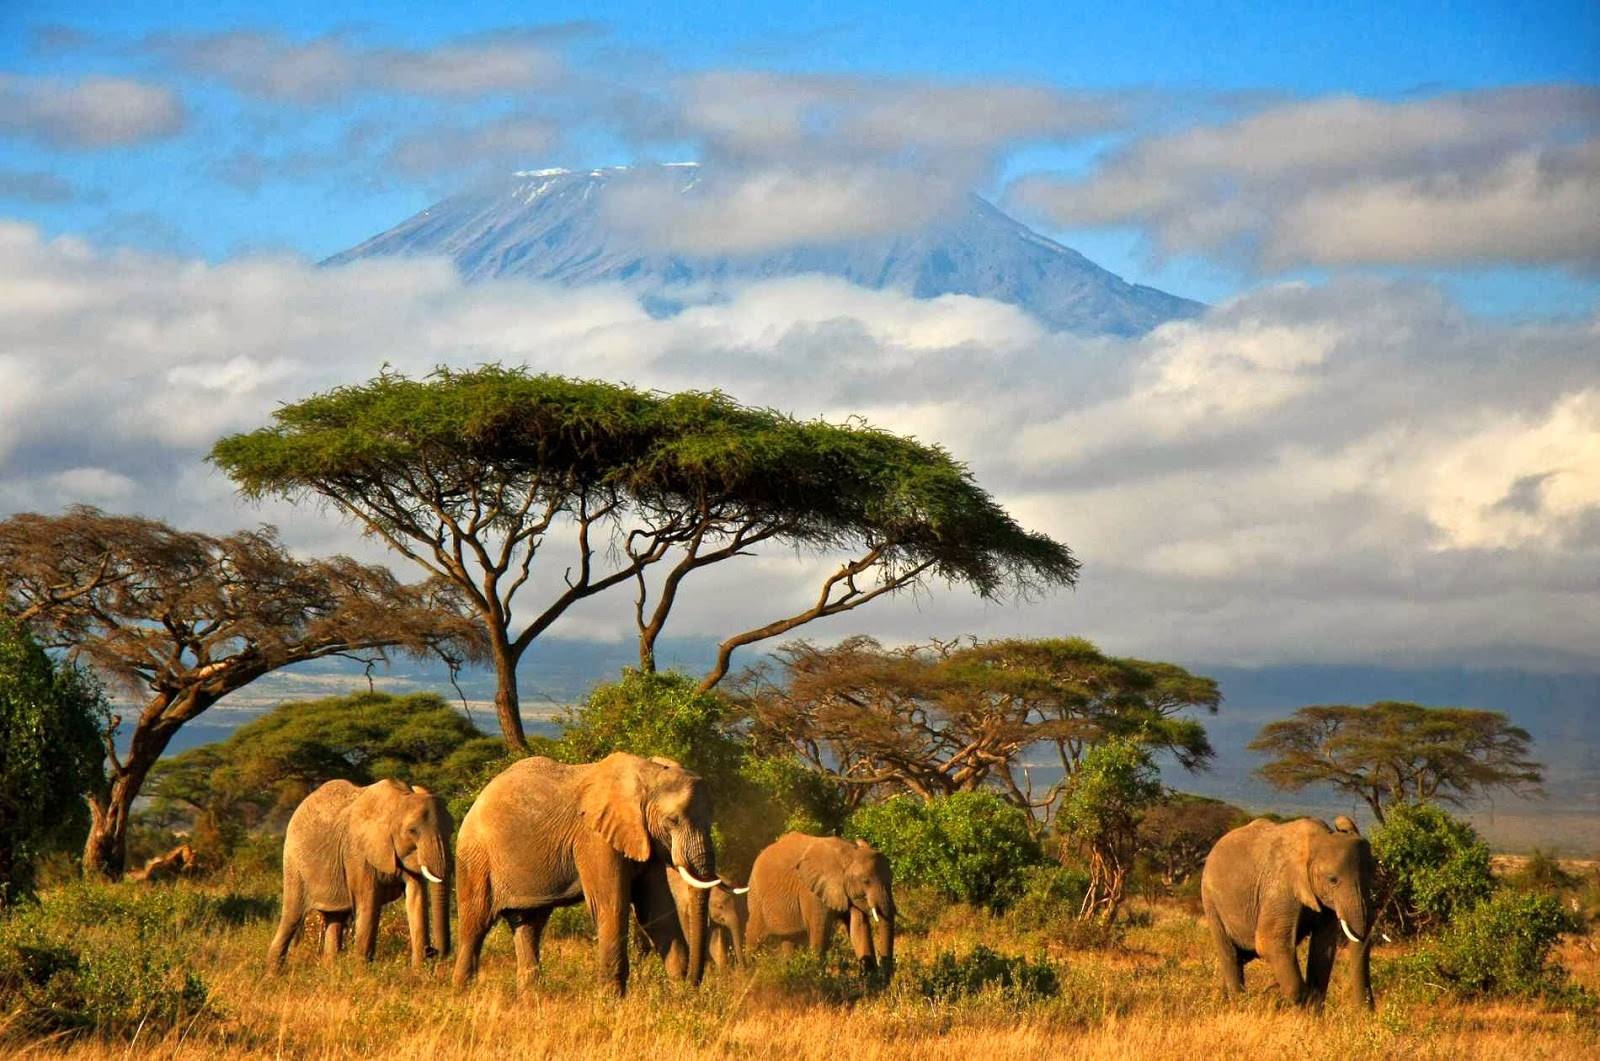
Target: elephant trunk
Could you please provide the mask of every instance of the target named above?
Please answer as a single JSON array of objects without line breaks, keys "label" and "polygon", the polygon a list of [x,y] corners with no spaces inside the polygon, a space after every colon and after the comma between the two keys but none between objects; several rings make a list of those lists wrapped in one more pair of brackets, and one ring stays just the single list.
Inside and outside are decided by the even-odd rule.
[{"label": "elephant trunk", "polygon": [[879,973],[885,983],[892,979],[894,968],[894,913],[890,910],[880,912],[880,917],[871,926],[873,948],[877,961]]},{"label": "elephant trunk", "polygon": [[449,911],[453,867],[448,847],[443,838],[438,836],[426,836],[418,843],[417,852],[418,867],[424,878],[428,904],[428,945],[441,957],[449,955],[451,950]]},{"label": "elephant trunk", "polygon": [[[690,887],[680,917],[688,952],[688,982],[697,986],[702,980],[708,952],[710,890],[703,887]],[[709,837],[697,830],[691,830],[674,841],[672,853],[676,866],[703,881],[717,881],[715,862]]]}]

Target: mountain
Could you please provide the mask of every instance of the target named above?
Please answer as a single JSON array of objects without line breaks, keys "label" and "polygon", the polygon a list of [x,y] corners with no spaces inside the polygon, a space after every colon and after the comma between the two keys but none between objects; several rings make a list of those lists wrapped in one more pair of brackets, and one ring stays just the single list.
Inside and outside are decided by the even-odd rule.
[{"label": "mountain", "polygon": [[[900,290],[920,298],[961,293],[1019,305],[1052,328],[1082,334],[1139,335],[1168,320],[1194,316],[1203,305],[1145,286],[1128,283],[1077,252],[1035,232],[973,194],[957,212],[918,231],[747,255],[693,256],[652,248],[607,223],[606,197],[632,172],[627,166],[584,171],[552,170],[520,172],[507,181],[449,197],[389,230],[327,260],[328,265],[383,255],[439,255],[451,257],[467,280],[520,276],[572,285],[606,281],[627,283],[670,309],[673,287],[722,284],[812,273],[840,277],[867,288]],[[700,169],[691,163],[660,167],[685,196],[698,194]]]}]

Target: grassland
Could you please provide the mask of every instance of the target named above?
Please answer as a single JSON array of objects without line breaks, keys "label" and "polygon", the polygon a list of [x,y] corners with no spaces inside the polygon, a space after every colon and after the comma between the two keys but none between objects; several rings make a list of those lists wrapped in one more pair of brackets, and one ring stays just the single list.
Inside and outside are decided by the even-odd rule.
[{"label": "grassland", "polygon": [[[348,957],[325,969],[302,940],[282,977],[266,976],[263,963],[276,898],[265,881],[161,886],[211,892],[230,916],[211,918],[171,939],[209,988],[209,1002],[168,1029],[106,1039],[90,1034],[13,1040],[0,1048],[20,1056],[204,1058],[259,1056],[309,1058],[624,1057],[740,1057],[781,1059],[1034,1057],[1181,1058],[1245,1056],[1463,1058],[1600,1056],[1600,1020],[1535,1001],[1466,1002],[1433,997],[1427,986],[1398,980],[1395,948],[1380,948],[1374,959],[1379,1011],[1372,1015],[1332,1001],[1321,1015],[1278,1006],[1264,969],[1251,965],[1248,1000],[1230,1006],[1217,997],[1206,936],[1193,911],[1174,901],[1135,904],[1131,926],[1116,940],[1085,938],[1069,929],[1024,930],[980,911],[906,902],[900,973],[889,991],[860,995],[848,965],[762,955],[751,972],[711,971],[699,991],[666,980],[656,962],[638,961],[629,997],[610,1000],[595,987],[582,917],[565,919],[572,934],[548,940],[541,982],[520,997],[513,987],[508,936],[500,929],[491,936],[482,980],[466,992],[453,991],[443,964],[417,975],[403,964],[403,923],[394,907],[386,917],[379,958],[370,966]],[[952,1001],[929,1001],[917,988],[918,972],[939,951],[965,952],[977,945],[1047,959],[1060,977],[1057,996],[1024,1001],[994,990]],[[1600,991],[1600,959],[1592,936],[1567,940],[1559,956],[1578,984]],[[86,928],[84,946],[116,946],[118,925]]]}]

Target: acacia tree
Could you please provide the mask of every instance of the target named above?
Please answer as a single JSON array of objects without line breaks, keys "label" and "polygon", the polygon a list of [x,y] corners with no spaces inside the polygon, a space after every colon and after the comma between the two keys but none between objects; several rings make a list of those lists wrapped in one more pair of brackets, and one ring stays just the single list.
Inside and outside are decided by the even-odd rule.
[{"label": "acacia tree", "polygon": [[1527,757],[1530,735],[1499,712],[1449,707],[1431,708],[1408,702],[1380,701],[1367,706],[1325,705],[1302,707],[1292,717],[1265,725],[1248,747],[1272,758],[1256,772],[1279,789],[1298,790],[1310,785],[1326,785],[1364,800],[1381,824],[1387,807],[1398,802],[1420,803],[1438,801],[1460,806],[1490,789],[1501,788],[1520,794],[1533,793],[1542,780],[1541,764]]},{"label": "acacia tree", "polygon": [[1068,780],[1055,825],[1065,839],[1086,858],[1091,878],[1079,911],[1079,919],[1112,921],[1126,896],[1127,881],[1140,847],[1139,826],[1145,813],[1158,802],[1162,794],[1158,773],[1147,748],[1131,738],[1118,736],[1092,746],[1085,755],[1077,772]]},{"label": "acacia tree", "polygon": [[[503,736],[514,749],[527,749],[519,707],[517,665],[529,646],[578,602],[618,586],[633,586],[641,670],[655,669],[655,646],[690,574],[767,545],[845,559],[825,574],[812,603],[723,639],[702,690],[725,678],[737,649],[936,578],[967,585],[985,597],[1073,583],[1078,565],[1066,546],[1020,528],[945,451],[859,424],[800,421],[770,410],[744,407],[719,393],[664,394],[485,365],[470,371],[439,370],[421,381],[390,373],[279,408],[273,426],[220,440],[210,456],[249,497],[318,498],[330,503],[400,553],[458,587],[482,623],[497,676],[496,709]],[[520,615],[516,596],[531,584],[542,599]],[[545,566],[561,576],[536,579],[537,561],[552,553]]]},{"label": "acacia tree", "polygon": [[797,641],[780,647],[772,664],[753,668],[739,685],[759,745],[794,752],[813,769],[837,776],[855,806],[873,789],[904,790],[924,799],[987,787],[997,787],[1009,801],[1032,812],[1049,807],[1061,794],[1060,783],[1036,798],[1022,762],[1024,751],[1042,744],[1057,750],[1065,782],[1077,772],[1086,748],[1108,738],[1125,737],[1172,756],[1187,769],[1200,769],[1213,754],[1202,724],[1179,713],[1190,708],[1214,712],[1221,698],[1215,682],[1171,664],[1107,657],[1084,639],[953,641],[886,649],[871,637],[856,636],[828,648]]},{"label": "acacia tree", "polygon": [[114,715],[104,735],[105,775],[87,795],[91,820],[83,858],[86,872],[116,876],[125,869],[127,829],[133,805],[149,772],[180,728],[226,696],[279,667],[316,658],[344,656],[372,664],[392,649],[419,655],[436,651],[456,660],[477,650],[476,627],[462,616],[449,585],[405,585],[385,569],[344,558],[299,561],[280,545],[272,528],[215,536],[177,530],[162,522],[77,507],[58,517],[23,513],[0,523],[0,605],[11,616],[23,616],[43,643],[69,652],[144,699],[122,753],[115,740],[122,717]]}]

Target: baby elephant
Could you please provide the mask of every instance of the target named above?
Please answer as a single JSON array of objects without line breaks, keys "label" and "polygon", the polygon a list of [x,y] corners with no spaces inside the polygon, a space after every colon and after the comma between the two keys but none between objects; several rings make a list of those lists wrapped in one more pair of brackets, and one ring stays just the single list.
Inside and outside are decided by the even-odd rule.
[{"label": "baby elephant", "polygon": [[450,949],[448,910],[451,869],[450,840],[453,824],[442,800],[423,789],[387,779],[362,788],[342,780],[327,782],[304,799],[290,819],[284,845],[283,917],[269,948],[269,965],[278,970],[308,911],[320,911],[325,922],[323,956],[330,961],[342,946],[344,924],[354,913],[356,948],[366,960],[374,958],[379,914],[383,905],[405,894],[412,967],[421,967],[431,948],[446,956]]},{"label": "baby elephant", "polygon": [[[662,875],[672,898],[672,903],[660,902],[646,908],[656,911],[651,917],[640,916],[637,938],[641,953],[657,953],[663,956],[669,977],[683,978],[686,962],[682,960],[687,951],[678,911],[687,908],[690,886],[673,870],[665,870]],[[717,967],[743,966],[745,962],[745,934],[749,918],[748,887],[736,887],[723,880],[709,893],[707,955]]]},{"label": "baby elephant", "polygon": [[[1375,864],[1369,847],[1350,819],[1340,816],[1332,829],[1319,819],[1302,819],[1280,824],[1259,818],[1222,836],[1207,857],[1201,881],[1201,896],[1205,917],[1218,952],[1224,994],[1235,998],[1243,988],[1243,964],[1259,956],[1269,963],[1284,999],[1292,1003],[1320,1006],[1326,995],[1336,954],[1347,939],[1356,946],[1352,986],[1357,1002],[1371,1006],[1369,963],[1373,913],[1371,899]],[[1305,976],[1301,975],[1296,946],[1309,936],[1311,940]]]},{"label": "baby elephant", "polygon": [[819,956],[825,952],[835,923],[846,921],[853,950],[866,972],[880,971],[885,980],[893,975],[895,910],[889,861],[865,841],[791,833],[779,838],[760,853],[751,869],[747,942],[752,949],[768,938],[778,939],[786,951],[803,941]]}]

